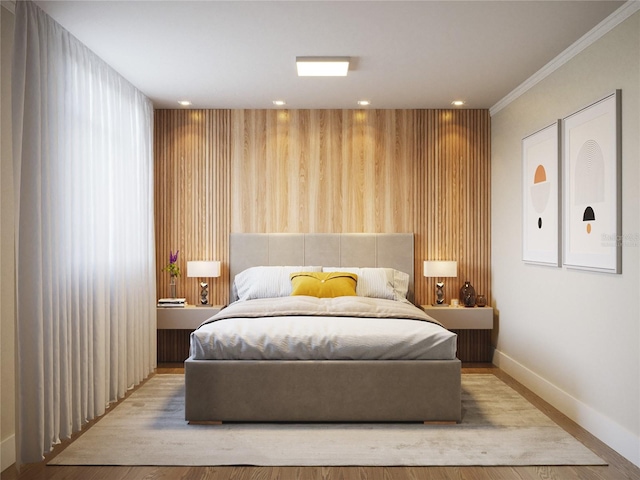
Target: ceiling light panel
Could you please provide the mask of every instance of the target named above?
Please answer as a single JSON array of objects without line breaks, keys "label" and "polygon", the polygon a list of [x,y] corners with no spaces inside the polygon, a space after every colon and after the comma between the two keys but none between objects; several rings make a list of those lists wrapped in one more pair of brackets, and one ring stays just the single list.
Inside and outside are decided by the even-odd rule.
[{"label": "ceiling light panel", "polygon": [[298,76],[347,76],[350,57],[296,57],[296,61]]}]

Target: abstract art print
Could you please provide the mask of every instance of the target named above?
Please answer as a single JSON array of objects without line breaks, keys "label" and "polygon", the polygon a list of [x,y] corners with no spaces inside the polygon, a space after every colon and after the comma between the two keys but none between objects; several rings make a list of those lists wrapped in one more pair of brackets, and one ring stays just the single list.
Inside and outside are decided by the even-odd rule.
[{"label": "abstract art print", "polygon": [[563,119],[563,144],[564,174],[563,189],[564,202],[563,263],[570,268],[586,269],[606,273],[621,273],[621,137],[621,92],[618,90],[595,103]]},{"label": "abstract art print", "polygon": [[559,160],[559,136],[560,122],[558,121],[522,139],[523,199],[523,250],[522,257],[524,262],[560,267],[559,188],[560,173]]}]

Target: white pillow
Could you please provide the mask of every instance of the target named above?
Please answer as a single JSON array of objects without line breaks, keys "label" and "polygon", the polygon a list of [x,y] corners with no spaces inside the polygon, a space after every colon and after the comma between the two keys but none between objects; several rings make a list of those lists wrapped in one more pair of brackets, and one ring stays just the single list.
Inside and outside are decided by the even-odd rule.
[{"label": "white pillow", "polygon": [[319,266],[258,266],[246,269],[235,276],[234,283],[235,289],[239,300],[246,300],[262,298],[272,298],[290,296],[292,289],[290,278],[291,273],[304,271],[309,272],[319,272],[323,269]]},{"label": "white pillow", "polygon": [[340,271],[357,274],[358,278],[356,286],[356,294],[359,296],[388,299],[400,301],[406,301],[406,296],[408,291],[409,275],[403,272],[395,270],[391,268],[347,267],[323,267],[323,272],[331,272]]},{"label": "white pillow", "polygon": [[409,274],[404,272],[393,269],[384,269],[386,270],[390,270],[393,277],[393,288],[398,300],[406,300],[408,292],[409,284]]}]

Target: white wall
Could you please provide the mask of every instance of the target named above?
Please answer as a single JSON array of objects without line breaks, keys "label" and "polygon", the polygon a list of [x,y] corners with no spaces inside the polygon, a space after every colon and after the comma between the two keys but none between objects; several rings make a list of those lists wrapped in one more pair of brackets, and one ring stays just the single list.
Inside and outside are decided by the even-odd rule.
[{"label": "white wall", "polygon": [[[492,265],[494,302],[499,315],[494,362],[506,371],[640,467],[640,186],[640,12],[630,17],[492,117]],[[622,89],[623,166],[622,197],[624,246],[622,275],[600,274],[566,269],[526,265],[521,260],[522,231],[521,142],[523,137],[611,93],[616,89]]]},{"label": "white wall", "polygon": [[15,463],[15,363],[14,359],[15,327],[14,276],[13,177],[11,146],[11,112],[10,97],[11,55],[13,39],[13,14],[2,6],[0,10],[0,117],[0,158],[1,162],[0,175],[1,190],[0,245],[0,404],[0,471]]}]

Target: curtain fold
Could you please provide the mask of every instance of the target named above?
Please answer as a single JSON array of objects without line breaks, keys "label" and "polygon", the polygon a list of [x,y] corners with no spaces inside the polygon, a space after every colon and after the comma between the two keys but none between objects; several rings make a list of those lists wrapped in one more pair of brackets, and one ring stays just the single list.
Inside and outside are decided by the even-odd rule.
[{"label": "curtain fold", "polygon": [[155,368],[156,354],[155,313],[155,266],[153,210],[152,104],[146,97],[30,1],[16,2],[14,57],[12,82],[16,223],[16,261],[18,396],[18,463],[38,462],[59,441],[78,431],[88,421],[104,413],[108,404],[122,397],[127,390],[144,379]]}]

